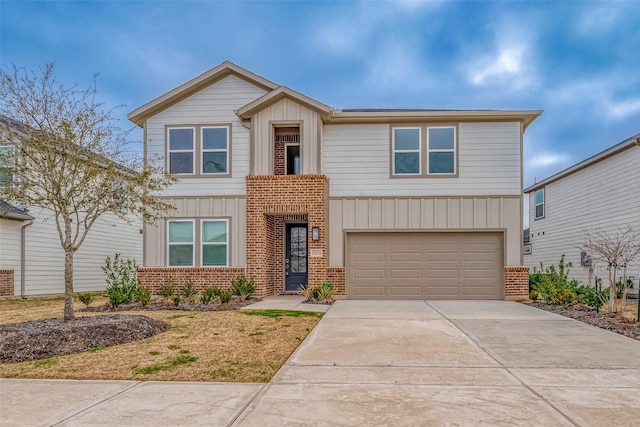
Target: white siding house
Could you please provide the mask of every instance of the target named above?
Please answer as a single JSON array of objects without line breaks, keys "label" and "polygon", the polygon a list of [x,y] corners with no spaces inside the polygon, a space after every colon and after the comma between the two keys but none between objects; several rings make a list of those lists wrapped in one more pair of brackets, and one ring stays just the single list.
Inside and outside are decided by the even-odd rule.
[{"label": "white siding house", "polygon": [[[240,272],[256,280],[259,296],[295,292],[300,284],[335,283],[337,294],[350,298],[395,299],[453,298],[520,299],[528,297],[527,278],[521,255],[522,205],[522,148],[524,131],[542,112],[535,110],[422,110],[335,109],[229,62],[225,62],[129,113],[129,119],[144,130],[147,159],[160,162],[179,180],[162,194],[178,208],[171,216],[145,228],[144,266],[139,273],[144,283],[153,288],[168,277],[179,284],[191,279],[199,287],[215,284],[223,287]],[[216,162],[215,170],[206,168],[207,162]]]},{"label": "white siding house", "polygon": [[[601,278],[604,286],[608,285],[606,266],[592,258],[592,264],[586,263],[580,248],[586,231],[599,229],[608,232],[616,232],[617,228],[625,229],[629,227],[640,231],[640,132],[600,153],[525,189],[529,199],[530,238],[531,254],[524,256],[525,266],[538,267],[541,262],[546,266],[557,263],[563,254],[569,267],[571,277],[585,284],[594,285],[596,278]],[[633,276],[636,289],[640,275],[640,259],[627,268],[627,274]]]}]

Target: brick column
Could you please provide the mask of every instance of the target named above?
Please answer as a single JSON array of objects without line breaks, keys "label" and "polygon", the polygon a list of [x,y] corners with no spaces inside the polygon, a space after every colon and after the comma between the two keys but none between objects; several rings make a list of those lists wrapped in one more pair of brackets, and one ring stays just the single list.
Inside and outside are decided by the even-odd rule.
[{"label": "brick column", "polygon": [[14,269],[0,269],[0,296],[14,296]]},{"label": "brick column", "polygon": [[529,299],[529,268],[521,266],[509,266],[505,268],[505,300],[520,301]]}]

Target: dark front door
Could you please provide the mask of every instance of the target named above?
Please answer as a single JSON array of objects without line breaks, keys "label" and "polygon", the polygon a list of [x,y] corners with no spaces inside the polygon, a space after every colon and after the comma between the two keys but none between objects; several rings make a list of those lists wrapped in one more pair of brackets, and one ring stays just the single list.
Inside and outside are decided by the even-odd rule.
[{"label": "dark front door", "polygon": [[307,268],[307,224],[286,224],[286,242],[285,265],[285,291],[296,291],[302,283],[306,286],[308,277]]}]

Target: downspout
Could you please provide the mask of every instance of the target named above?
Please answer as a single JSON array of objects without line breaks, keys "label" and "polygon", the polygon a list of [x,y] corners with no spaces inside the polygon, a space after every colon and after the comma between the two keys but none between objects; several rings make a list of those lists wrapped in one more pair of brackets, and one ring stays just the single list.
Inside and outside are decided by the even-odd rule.
[{"label": "downspout", "polygon": [[28,220],[28,223],[23,224],[21,227],[21,278],[20,282],[21,294],[21,298],[25,299],[26,297],[25,293],[26,293],[25,285],[26,263],[26,228],[34,223],[34,218]]}]

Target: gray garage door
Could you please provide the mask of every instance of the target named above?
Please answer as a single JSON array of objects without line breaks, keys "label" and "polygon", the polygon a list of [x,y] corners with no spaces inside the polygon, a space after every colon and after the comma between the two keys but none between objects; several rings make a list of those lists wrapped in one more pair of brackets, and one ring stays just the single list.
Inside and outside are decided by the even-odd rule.
[{"label": "gray garage door", "polygon": [[502,235],[498,233],[404,233],[400,232],[358,233],[347,233],[347,242],[346,253],[347,297],[351,299],[503,299],[503,254]]}]

